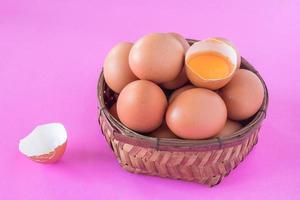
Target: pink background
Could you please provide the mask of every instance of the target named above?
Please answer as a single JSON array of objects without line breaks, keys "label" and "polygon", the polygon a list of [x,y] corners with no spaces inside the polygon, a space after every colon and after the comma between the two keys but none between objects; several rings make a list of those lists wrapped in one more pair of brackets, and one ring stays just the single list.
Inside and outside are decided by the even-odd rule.
[{"label": "pink background", "polygon": [[[8,1],[0,0],[0,122],[1,126],[0,153],[0,199],[166,199],[205,199],[300,199],[299,187],[300,181],[299,158],[299,147],[300,143],[299,124],[300,113],[299,66],[300,28],[300,3],[295,1],[274,0],[264,1],[225,1],[183,1],[176,3],[172,0],[159,3],[162,1],[85,1]],[[238,47],[242,55],[254,64],[265,79],[270,91],[270,104],[267,118],[262,128],[258,144],[245,161],[216,187],[210,188],[194,183],[130,174],[120,168],[113,154],[102,137],[97,121],[96,83],[104,57],[110,48],[119,41],[134,41],[144,34],[159,31],[176,31],[190,38],[203,38],[211,36],[221,36],[231,39]],[[18,152],[18,142],[38,124],[59,121],[65,125],[69,135],[69,142],[67,150],[61,162],[53,165],[43,165],[32,162]]]}]

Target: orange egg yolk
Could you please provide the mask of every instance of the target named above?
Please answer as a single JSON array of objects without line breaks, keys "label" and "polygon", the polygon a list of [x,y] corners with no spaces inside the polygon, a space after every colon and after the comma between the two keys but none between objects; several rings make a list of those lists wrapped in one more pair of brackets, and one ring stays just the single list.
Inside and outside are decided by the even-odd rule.
[{"label": "orange egg yolk", "polygon": [[232,65],[228,58],[218,53],[214,52],[206,52],[202,53],[196,54],[189,59],[188,62],[189,67],[191,67],[194,72],[204,79],[220,79],[224,78],[230,74],[232,67]]}]

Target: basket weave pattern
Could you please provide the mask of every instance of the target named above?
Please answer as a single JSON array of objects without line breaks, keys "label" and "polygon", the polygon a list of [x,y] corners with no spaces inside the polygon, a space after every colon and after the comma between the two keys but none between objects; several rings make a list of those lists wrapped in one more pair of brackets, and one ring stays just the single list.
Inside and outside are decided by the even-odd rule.
[{"label": "basket weave pattern", "polygon": [[[236,167],[248,154],[251,151],[258,140],[258,135],[262,122],[265,117],[268,103],[268,92],[265,83],[257,71],[243,57],[241,67],[256,73],[262,82],[265,90],[265,95],[263,104],[261,108],[253,118],[247,123],[245,127],[233,135],[227,138],[215,138],[207,140],[189,140],[175,139],[153,138],[142,135],[131,130],[126,127],[110,115],[107,108],[111,106],[116,100],[117,95],[106,85],[102,73],[100,76],[98,84],[98,96],[100,104],[99,115],[99,123],[107,142],[114,152],[119,163],[126,170],[133,173],[138,173],[157,176],[196,182],[212,186],[216,185]],[[192,43],[196,40],[188,40]]]},{"label": "basket weave pattern", "polygon": [[217,184],[239,164],[252,149],[257,142],[257,137],[259,129],[253,130],[253,133],[239,145],[217,150],[201,152],[194,151],[184,151],[178,152],[162,151],[152,148],[147,148],[130,144],[119,140],[114,137],[114,128],[111,126],[106,117],[100,115],[100,123],[106,140],[112,148],[121,166],[127,171],[135,173],[140,173],[159,176],[198,182],[204,184],[212,186]]}]

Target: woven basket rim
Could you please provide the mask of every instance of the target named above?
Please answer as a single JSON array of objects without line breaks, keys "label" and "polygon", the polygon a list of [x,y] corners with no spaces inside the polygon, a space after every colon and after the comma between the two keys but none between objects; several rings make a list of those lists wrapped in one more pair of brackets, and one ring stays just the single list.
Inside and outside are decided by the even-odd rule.
[{"label": "woven basket rim", "polygon": [[[199,140],[178,139],[164,138],[154,138],[149,136],[143,135],[128,128],[116,119],[109,113],[108,109],[105,105],[104,98],[104,91],[106,83],[105,83],[102,69],[98,80],[97,89],[97,95],[99,102],[100,106],[99,111],[99,119],[101,114],[102,113],[111,124],[113,126],[120,131],[114,131],[115,137],[120,138],[127,140],[138,140],[142,144],[147,146],[154,147],[158,148],[163,146],[168,147],[185,147],[189,148],[194,147],[201,147],[207,149],[220,148],[228,146],[232,146],[240,143],[251,134],[254,129],[260,126],[261,122],[265,119],[268,106],[269,96],[267,87],[263,79],[259,73],[245,58],[241,57],[241,66],[255,73],[259,78],[263,85],[264,89],[264,99],[261,107],[250,122],[244,127],[233,134],[229,136],[221,137],[217,137],[209,139]],[[193,39],[186,39],[191,44],[198,41]]]}]

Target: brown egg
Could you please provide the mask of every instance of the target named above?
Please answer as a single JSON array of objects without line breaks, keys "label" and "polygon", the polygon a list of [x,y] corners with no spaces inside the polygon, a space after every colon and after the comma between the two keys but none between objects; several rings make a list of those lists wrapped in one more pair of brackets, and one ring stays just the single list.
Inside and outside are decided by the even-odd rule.
[{"label": "brown egg", "polygon": [[169,99],[169,103],[170,103],[179,95],[183,92],[189,89],[195,88],[195,86],[191,85],[187,85],[185,86],[184,86],[176,90],[170,95]]},{"label": "brown egg", "polygon": [[109,112],[115,119],[119,120],[119,118],[117,112],[117,104],[115,104],[117,103],[113,104],[109,110]]},{"label": "brown egg", "polygon": [[113,47],[109,52],[106,57],[104,62],[104,66],[103,70],[104,76],[105,81],[112,90],[117,93],[120,93],[123,88],[129,83],[133,81],[138,79],[132,72],[129,66],[128,56],[133,44],[128,42],[121,42]]},{"label": "brown egg", "polygon": [[171,33],[167,33],[169,34],[176,38],[181,44],[183,46],[185,53],[189,48],[190,46],[186,39],[181,35],[177,33],[173,32],[169,32]]},{"label": "brown egg", "polygon": [[[182,69],[179,75],[173,80],[162,84],[162,88],[163,87],[167,89],[175,89],[180,87],[184,85],[188,80],[188,79],[185,72],[184,63],[182,65]],[[184,49],[184,52],[186,52],[190,46],[188,42],[186,41],[184,37],[176,33],[168,33],[171,35],[175,37],[182,45]]]},{"label": "brown egg", "polygon": [[164,33],[153,33],[145,36],[140,39],[135,43],[130,52],[129,57],[129,61],[130,67],[133,73],[139,78],[145,80],[149,80],[158,83],[163,83],[174,80],[178,76],[181,71],[184,58],[184,50],[180,42],[172,36],[168,34]]},{"label": "brown egg", "polygon": [[159,138],[178,138],[167,126],[164,122],[159,128],[149,134],[150,137]]},{"label": "brown egg", "polygon": [[220,137],[228,136],[234,133],[242,128],[242,126],[239,122],[233,121],[229,119],[227,119],[226,123],[223,129],[215,136]]},{"label": "brown egg", "polygon": [[180,87],[186,83],[188,81],[185,70],[183,67],[180,73],[175,80],[173,80],[169,82],[163,83],[161,86],[167,89],[175,89]]},{"label": "brown egg", "polygon": [[165,111],[167,107],[167,100],[165,95],[161,88],[152,82],[145,80],[138,80],[128,84],[121,92],[118,98],[117,103],[117,112],[121,122],[129,128],[136,131],[141,132],[150,132],[154,130],[159,127],[162,123],[164,116]]},{"label": "brown egg", "polygon": [[224,126],[227,118],[227,113],[225,104],[219,95],[212,91],[207,89],[199,88],[193,88],[195,89],[190,89],[182,93],[174,99],[167,109],[166,117],[166,121],[168,126],[174,134],[182,138],[191,139],[204,139],[209,138],[214,136],[220,132]]},{"label": "brown egg", "polygon": [[248,118],[254,115],[258,111],[262,104],[264,96],[264,89],[262,83],[258,77],[252,72],[244,69],[240,69],[229,83],[225,87],[220,90],[220,94],[224,101],[227,107],[228,113],[228,118],[235,120],[243,120]]}]

